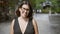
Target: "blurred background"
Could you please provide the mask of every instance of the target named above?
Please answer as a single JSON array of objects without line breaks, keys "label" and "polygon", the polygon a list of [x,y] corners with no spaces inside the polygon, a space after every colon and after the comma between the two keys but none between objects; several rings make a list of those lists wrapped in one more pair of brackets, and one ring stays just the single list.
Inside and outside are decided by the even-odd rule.
[{"label": "blurred background", "polygon": [[[38,26],[39,34],[60,34],[60,26],[59,28],[60,24],[60,0],[26,0],[29,1],[31,4],[33,9],[33,13],[34,15],[33,16],[37,22]],[[10,25],[12,20],[16,17],[15,12],[18,6],[19,4],[20,6],[20,3],[24,0],[0,0],[0,34],[10,34]]]}]

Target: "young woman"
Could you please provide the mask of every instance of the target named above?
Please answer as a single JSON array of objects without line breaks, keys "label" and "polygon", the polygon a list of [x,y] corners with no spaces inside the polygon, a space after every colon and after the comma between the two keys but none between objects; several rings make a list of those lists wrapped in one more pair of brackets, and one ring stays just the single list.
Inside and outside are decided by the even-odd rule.
[{"label": "young woman", "polygon": [[18,17],[14,19],[13,20],[11,26],[11,34],[38,34],[38,30],[37,23],[33,17],[33,13],[32,15],[33,11],[29,2],[27,1],[23,1],[18,8],[17,12],[16,10],[16,14]]}]

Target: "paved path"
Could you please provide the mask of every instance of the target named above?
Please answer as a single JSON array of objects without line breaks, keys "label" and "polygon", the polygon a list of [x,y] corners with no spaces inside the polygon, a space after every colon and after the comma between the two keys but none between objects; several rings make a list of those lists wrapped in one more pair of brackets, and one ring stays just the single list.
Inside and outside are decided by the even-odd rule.
[{"label": "paved path", "polygon": [[38,26],[39,34],[51,34],[50,29],[50,25],[49,21],[48,14],[35,14],[34,17],[36,19]]},{"label": "paved path", "polygon": [[10,32],[10,22],[2,22],[4,23],[0,23],[0,34],[9,34]]}]

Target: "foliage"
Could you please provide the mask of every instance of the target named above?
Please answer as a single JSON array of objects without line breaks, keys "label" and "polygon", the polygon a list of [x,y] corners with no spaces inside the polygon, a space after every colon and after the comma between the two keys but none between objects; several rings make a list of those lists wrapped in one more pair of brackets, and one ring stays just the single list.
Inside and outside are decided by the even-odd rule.
[{"label": "foliage", "polygon": [[[34,10],[35,9],[42,9],[42,8],[41,4],[47,0],[30,0],[31,4]],[[58,3],[58,0],[50,0],[52,3],[52,7],[51,8],[52,12],[58,12],[59,14],[60,10],[60,0]],[[9,7],[12,7],[12,10],[18,2],[17,0],[9,0]]]}]

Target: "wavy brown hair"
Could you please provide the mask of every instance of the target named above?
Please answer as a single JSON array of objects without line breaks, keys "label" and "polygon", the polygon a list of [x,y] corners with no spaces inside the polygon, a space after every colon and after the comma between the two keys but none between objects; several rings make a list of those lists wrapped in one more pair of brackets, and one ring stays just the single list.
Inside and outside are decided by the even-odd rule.
[{"label": "wavy brown hair", "polygon": [[18,7],[17,11],[16,9],[16,14],[19,18],[20,14],[19,8],[23,8],[21,7],[25,4],[28,5],[30,10],[29,9],[29,13],[27,17],[29,18],[32,17],[33,13],[33,10],[31,6],[30,2],[26,1],[23,1]]}]

